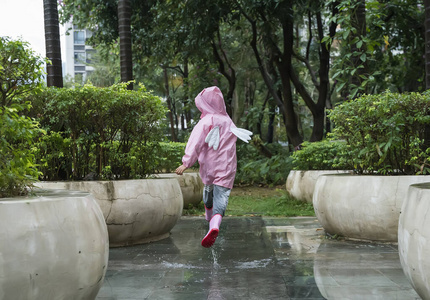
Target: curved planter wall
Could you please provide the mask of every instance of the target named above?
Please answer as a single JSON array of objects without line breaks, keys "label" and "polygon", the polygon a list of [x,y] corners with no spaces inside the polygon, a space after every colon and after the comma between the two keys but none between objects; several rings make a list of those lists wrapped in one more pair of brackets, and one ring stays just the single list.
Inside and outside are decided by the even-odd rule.
[{"label": "curved planter wall", "polygon": [[409,185],[426,181],[430,181],[430,176],[388,176],[366,175],[323,175],[318,178],[315,188],[313,199],[313,203],[316,215],[321,224],[328,233],[341,235],[346,237],[367,240],[389,242],[397,242],[398,224],[401,207],[406,196]]},{"label": "curved planter wall", "polygon": [[155,176],[159,178],[175,178],[179,182],[181,189],[184,203],[184,207],[188,207],[189,205],[196,206],[202,201],[203,195],[203,191],[204,185],[200,177],[199,173],[185,173],[182,175],[177,175],[174,173],[169,173],[165,174],[156,174]]},{"label": "curved planter wall", "polygon": [[102,211],[107,225],[109,236],[109,243],[111,247],[123,246],[146,243],[163,239],[168,237],[172,229],[182,214],[183,205],[183,201],[181,189],[177,180],[173,178],[168,178],[164,179],[153,179],[106,181],[54,182],[39,182],[37,185],[44,188],[60,188],[64,189],[86,191],[90,193],[94,196]]},{"label": "curved planter wall", "polygon": [[306,171],[298,170],[291,170],[287,178],[286,184],[286,188],[289,194],[295,198],[299,200],[305,201],[312,204],[315,185],[317,180],[320,175],[329,174],[336,174],[351,173],[351,171],[337,170],[310,170]]},{"label": "curved planter wall", "polygon": [[109,250],[107,229],[100,209],[93,197],[87,193],[75,191],[54,190],[41,192],[35,197],[0,198],[0,219],[2,230],[0,230],[0,299],[95,299],[98,292],[103,282],[107,267]]},{"label": "curved planter wall", "polygon": [[402,212],[399,220],[398,235],[398,244],[400,260],[404,273],[422,299],[430,299],[430,183],[423,183],[410,186],[407,197],[402,207]]}]

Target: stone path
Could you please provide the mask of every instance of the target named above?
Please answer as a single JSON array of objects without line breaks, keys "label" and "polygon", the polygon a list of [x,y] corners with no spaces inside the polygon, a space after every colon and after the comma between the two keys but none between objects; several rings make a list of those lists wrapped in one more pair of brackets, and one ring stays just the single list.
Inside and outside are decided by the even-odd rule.
[{"label": "stone path", "polygon": [[373,244],[360,242],[326,239],[323,231],[315,218],[304,217],[298,218],[224,217],[218,239],[212,248],[207,249],[200,246],[200,242],[207,230],[207,224],[203,217],[182,217],[173,230],[169,238],[155,243],[122,248],[111,248],[108,268],[104,284],[98,295],[96,300],[173,299],[347,299],[367,300],[372,299],[403,300],[420,299],[403,274],[400,264],[396,245],[387,244]]}]

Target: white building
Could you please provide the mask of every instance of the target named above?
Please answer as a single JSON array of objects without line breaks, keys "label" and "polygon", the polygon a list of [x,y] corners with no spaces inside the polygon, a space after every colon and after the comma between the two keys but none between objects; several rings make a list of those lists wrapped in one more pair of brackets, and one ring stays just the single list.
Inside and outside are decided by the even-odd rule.
[{"label": "white building", "polygon": [[92,57],[96,51],[90,46],[86,45],[86,40],[91,37],[91,31],[83,29],[79,29],[76,25],[68,24],[64,27],[71,28],[65,36],[65,48],[63,60],[63,76],[67,78],[71,78],[78,82],[84,81],[87,77],[95,69],[88,64],[92,64]]}]

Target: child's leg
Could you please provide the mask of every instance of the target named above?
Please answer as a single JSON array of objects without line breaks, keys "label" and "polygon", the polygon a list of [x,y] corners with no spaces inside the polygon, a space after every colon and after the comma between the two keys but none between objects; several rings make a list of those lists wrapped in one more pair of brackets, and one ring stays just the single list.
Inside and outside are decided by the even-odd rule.
[{"label": "child's leg", "polygon": [[219,214],[223,217],[225,213],[228,204],[229,198],[231,191],[231,189],[224,187],[216,185],[214,185],[213,198],[213,213],[214,215]]},{"label": "child's leg", "polygon": [[213,206],[213,195],[214,185],[204,185],[203,194],[203,199],[204,205],[208,208],[212,208]]},{"label": "child's leg", "polygon": [[219,227],[226,210],[231,189],[215,185],[214,184],[213,197],[213,216],[210,220],[209,231],[203,239],[201,243],[202,246],[207,248],[211,247],[214,243],[218,235],[219,231]]},{"label": "child's leg", "polygon": [[203,200],[205,207],[205,219],[209,222],[211,219],[213,215],[213,192],[214,186],[212,185],[204,185],[203,194]]}]

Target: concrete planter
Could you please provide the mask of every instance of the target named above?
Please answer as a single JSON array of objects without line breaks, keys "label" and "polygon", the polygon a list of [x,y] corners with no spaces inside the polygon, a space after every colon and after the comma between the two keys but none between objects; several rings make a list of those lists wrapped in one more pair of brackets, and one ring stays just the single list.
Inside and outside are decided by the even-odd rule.
[{"label": "concrete planter", "polygon": [[183,204],[182,192],[179,184],[177,180],[173,178],[160,179],[125,180],[113,181],[93,181],[59,182],[39,182],[37,185],[43,188],[51,188],[86,191],[92,194],[101,208],[107,225],[109,236],[109,243],[111,247],[125,246],[146,243],[163,239],[168,237],[172,229],[182,214]]},{"label": "concrete planter", "polygon": [[40,192],[34,197],[0,198],[0,221],[1,225],[0,236],[0,299],[94,299],[103,283],[107,267],[109,250],[107,229],[100,209],[93,197],[87,193],[75,191],[54,190]]},{"label": "concrete planter", "polygon": [[410,186],[407,197],[402,207],[402,212],[399,220],[398,235],[398,244],[400,260],[404,273],[422,299],[430,299],[430,183],[424,183]]},{"label": "concrete planter", "polygon": [[203,189],[204,185],[200,177],[199,173],[185,173],[182,175],[177,175],[174,173],[169,173],[165,174],[158,174],[154,176],[161,178],[175,178],[179,182],[181,189],[184,203],[184,207],[188,207],[189,205],[196,206],[202,201],[203,195]]},{"label": "concrete planter", "polygon": [[286,188],[289,194],[295,198],[299,200],[305,201],[312,204],[315,185],[317,180],[320,175],[329,174],[334,174],[351,173],[351,171],[337,170],[309,170],[305,171],[301,170],[291,170],[287,178],[286,184]]},{"label": "concrete planter", "polygon": [[411,184],[430,181],[430,176],[387,176],[365,175],[323,175],[318,178],[315,188],[313,199],[313,203],[316,215],[319,221],[326,231],[331,234],[336,234],[350,238],[365,240],[388,242],[397,242],[398,226],[400,211],[408,189]]}]

